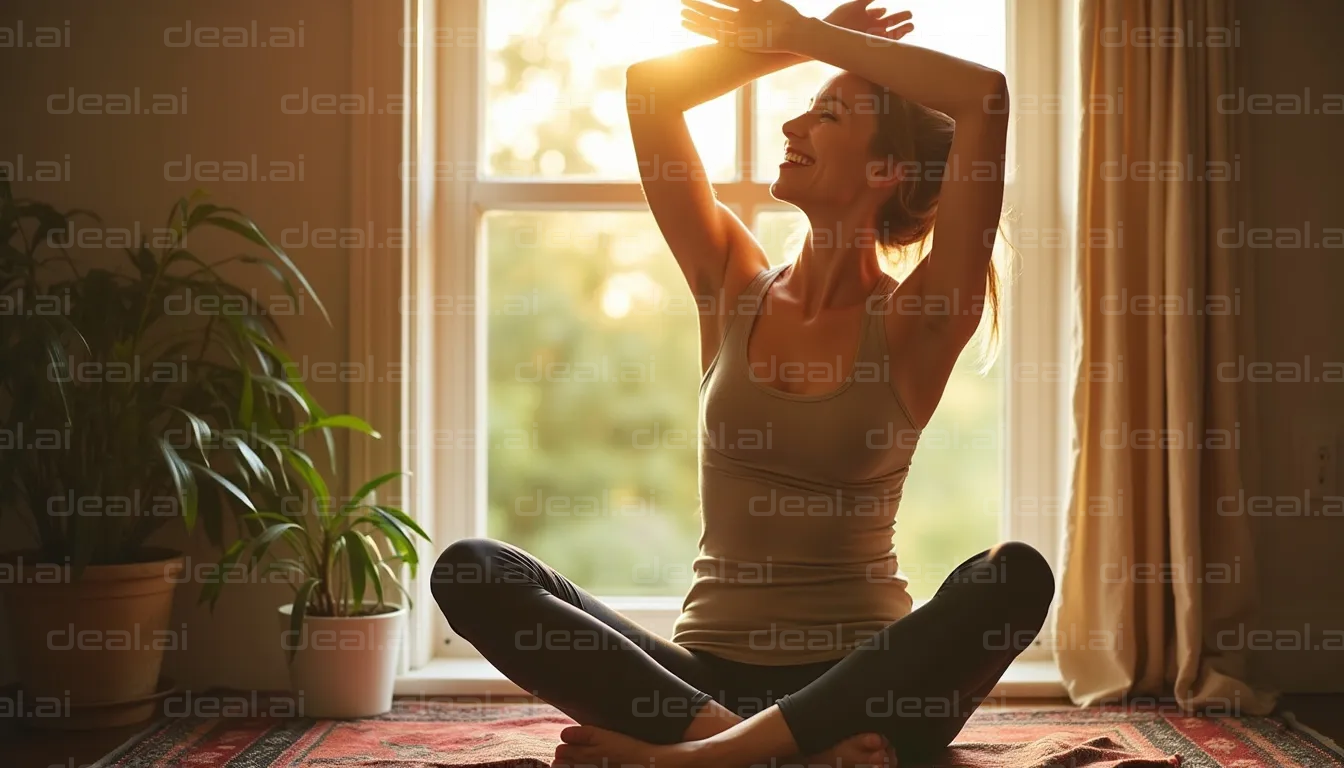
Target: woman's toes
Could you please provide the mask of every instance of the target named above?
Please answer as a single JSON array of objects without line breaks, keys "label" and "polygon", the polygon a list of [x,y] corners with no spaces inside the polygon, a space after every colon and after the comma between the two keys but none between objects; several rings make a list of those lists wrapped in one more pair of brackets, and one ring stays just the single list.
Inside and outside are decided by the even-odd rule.
[{"label": "woman's toes", "polygon": [[872,751],[880,752],[885,749],[886,745],[885,740],[881,735],[872,733],[858,735],[858,744],[861,748]]},{"label": "woman's toes", "polygon": [[552,763],[552,768],[592,768],[596,765],[600,765],[600,761],[594,759],[589,750],[568,745],[560,745],[557,749],[554,761]]},{"label": "woman's toes", "polygon": [[595,734],[593,728],[589,726],[577,725],[564,728],[560,733],[561,740],[567,744],[583,745],[592,744],[595,739]]}]

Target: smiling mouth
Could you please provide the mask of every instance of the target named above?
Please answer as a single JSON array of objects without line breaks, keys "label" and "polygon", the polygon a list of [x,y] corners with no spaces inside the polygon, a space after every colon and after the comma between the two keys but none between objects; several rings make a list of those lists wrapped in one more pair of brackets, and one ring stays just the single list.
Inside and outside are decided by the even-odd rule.
[{"label": "smiling mouth", "polygon": [[779,166],[783,168],[792,167],[805,167],[815,165],[815,160],[805,155],[792,151],[786,151],[785,156],[785,161]]}]

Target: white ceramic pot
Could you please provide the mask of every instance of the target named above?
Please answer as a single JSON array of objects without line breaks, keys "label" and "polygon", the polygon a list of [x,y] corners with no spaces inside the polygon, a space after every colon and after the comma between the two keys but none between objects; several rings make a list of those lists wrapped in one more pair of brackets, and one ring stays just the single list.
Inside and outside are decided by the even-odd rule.
[{"label": "white ceramic pot", "polygon": [[302,704],[302,716],[315,718],[342,719],[374,716],[388,712],[391,708],[400,648],[403,644],[406,609],[400,606],[393,612],[372,616],[350,617],[306,617],[301,635],[296,638],[290,634],[292,604],[279,607],[281,647],[287,659],[291,648],[298,648],[289,665],[291,686]]}]

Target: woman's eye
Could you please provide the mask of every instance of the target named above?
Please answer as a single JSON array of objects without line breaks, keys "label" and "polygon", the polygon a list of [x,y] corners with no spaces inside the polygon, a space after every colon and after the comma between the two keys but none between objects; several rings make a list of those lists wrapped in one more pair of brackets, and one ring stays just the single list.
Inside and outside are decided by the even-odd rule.
[{"label": "woman's eye", "polygon": [[834,120],[837,118],[833,112],[823,110],[819,114],[820,118],[824,120],[827,119]]}]

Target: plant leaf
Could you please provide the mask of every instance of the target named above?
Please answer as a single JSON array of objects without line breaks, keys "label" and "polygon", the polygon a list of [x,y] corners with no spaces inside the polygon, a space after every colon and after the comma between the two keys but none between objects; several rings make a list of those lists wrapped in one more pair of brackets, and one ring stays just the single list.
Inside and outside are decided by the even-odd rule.
[{"label": "plant leaf", "polygon": [[407,474],[399,471],[393,471],[380,476],[363,484],[344,507],[348,510],[355,508],[376,489],[399,476]]},{"label": "plant leaf", "polygon": [[301,451],[291,450],[286,453],[287,463],[297,471],[301,478],[315,494],[318,513],[326,517],[330,502],[330,497],[327,484],[313,464],[311,458]]},{"label": "plant leaf", "polygon": [[315,429],[344,428],[354,430],[378,439],[381,435],[363,420],[351,415],[341,414],[319,418],[300,426],[300,432],[307,432]]},{"label": "plant leaf", "polygon": [[170,406],[174,410],[186,416],[192,428],[203,462],[208,465],[208,457],[206,451],[207,439],[213,436],[213,430],[206,421],[197,415],[177,406]]},{"label": "plant leaf", "polygon": [[319,579],[310,577],[298,589],[292,605],[290,627],[290,641],[288,649],[288,659],[291,664],[300,645],[303,623],[307,613],[309,601],[313,591],[319,583]]},{"label": "plant leaf", "polygon": [[206,466],[193,462],[185,462],[191,467],[209,476],[225,490],[231,494],[240,501],[249,509],[254,512],[257,511],[251,499],[230,480],[214,470]]},{"label": "plant leaf", "polygon": [[305,276],[283,250],[270,242],[255,224],[251,220],[244,218],[240,221],[222,216],[209,216],[201,222],[233,232],[258,245],[267,248],[289,271],[296,278],[318,306],[327,322],[330,323],[330,317],[325,307]]},{"label": "plant leaf", "polygon": [[271,472],[259,455],[241,438],[234,436],[228,436],[225,441],[236,449],[246,462],[254,475],[270,489],[275,490],[274,480]]},{"label": "plant leaf", "polygon": [[365,547],[365,543],[356,531],[348,530],[343,533],[341,538],[346,542],[346,551],[349,573],[352,605],[355,614],[362,612],[367,576],[372,567],[368,552]]},{"label": "plant leaf", "polygon": [[198,507],[198,490],[194,475],[191,470],[189,463],[183,460],[165,438],[160,437],[158,441],[162,452],[166,460],[171,478],[175,486],[178,498],[183,507],[184,522],[189,532],[194,529]]},{"label": "plant leaf", "polygon": [[395,518],[404,525],[408,527],[427,542],[430,542],[430,538],[426,532],[405,512],[397,508],[384,505],[375,505],[373,508],[390,515]]},{"label": "plant leaf", "polygon": [[368,534],[361,532],[355,532],[361,537],[372,556],[370,562],[370,578],[373,584],[380,608],[385,604],[384,588],[376,566],[383,562],[383,558],[375,540]]},{"label": "plant leaf", "polygon": [[396,554],[410,567],[413,575],[418,562],[418,554],[408,534],[396,518],[384,511],[375,507],[373,521],[377,528],[386,535]]},{"label": "plant leaf", "polygon": [[[256,565],[273,543],[279,538],[295,530],[302,531],[302,527],[295,523],[287,522],[267,527],[253,542],[250,560],[252,567]],[[291,545],[296,543],[291,540]],[[296,545],[295,550],[300,549]]]},{"label": "plant leaf", "polygon": [[377,566],[388,576],[388,580],[399,590],[406,600],[406,606],[408,609],[413,607],[413,601],[411,595],[400,582],[399,575],[395,573],[387,561],[380,561]]}]

